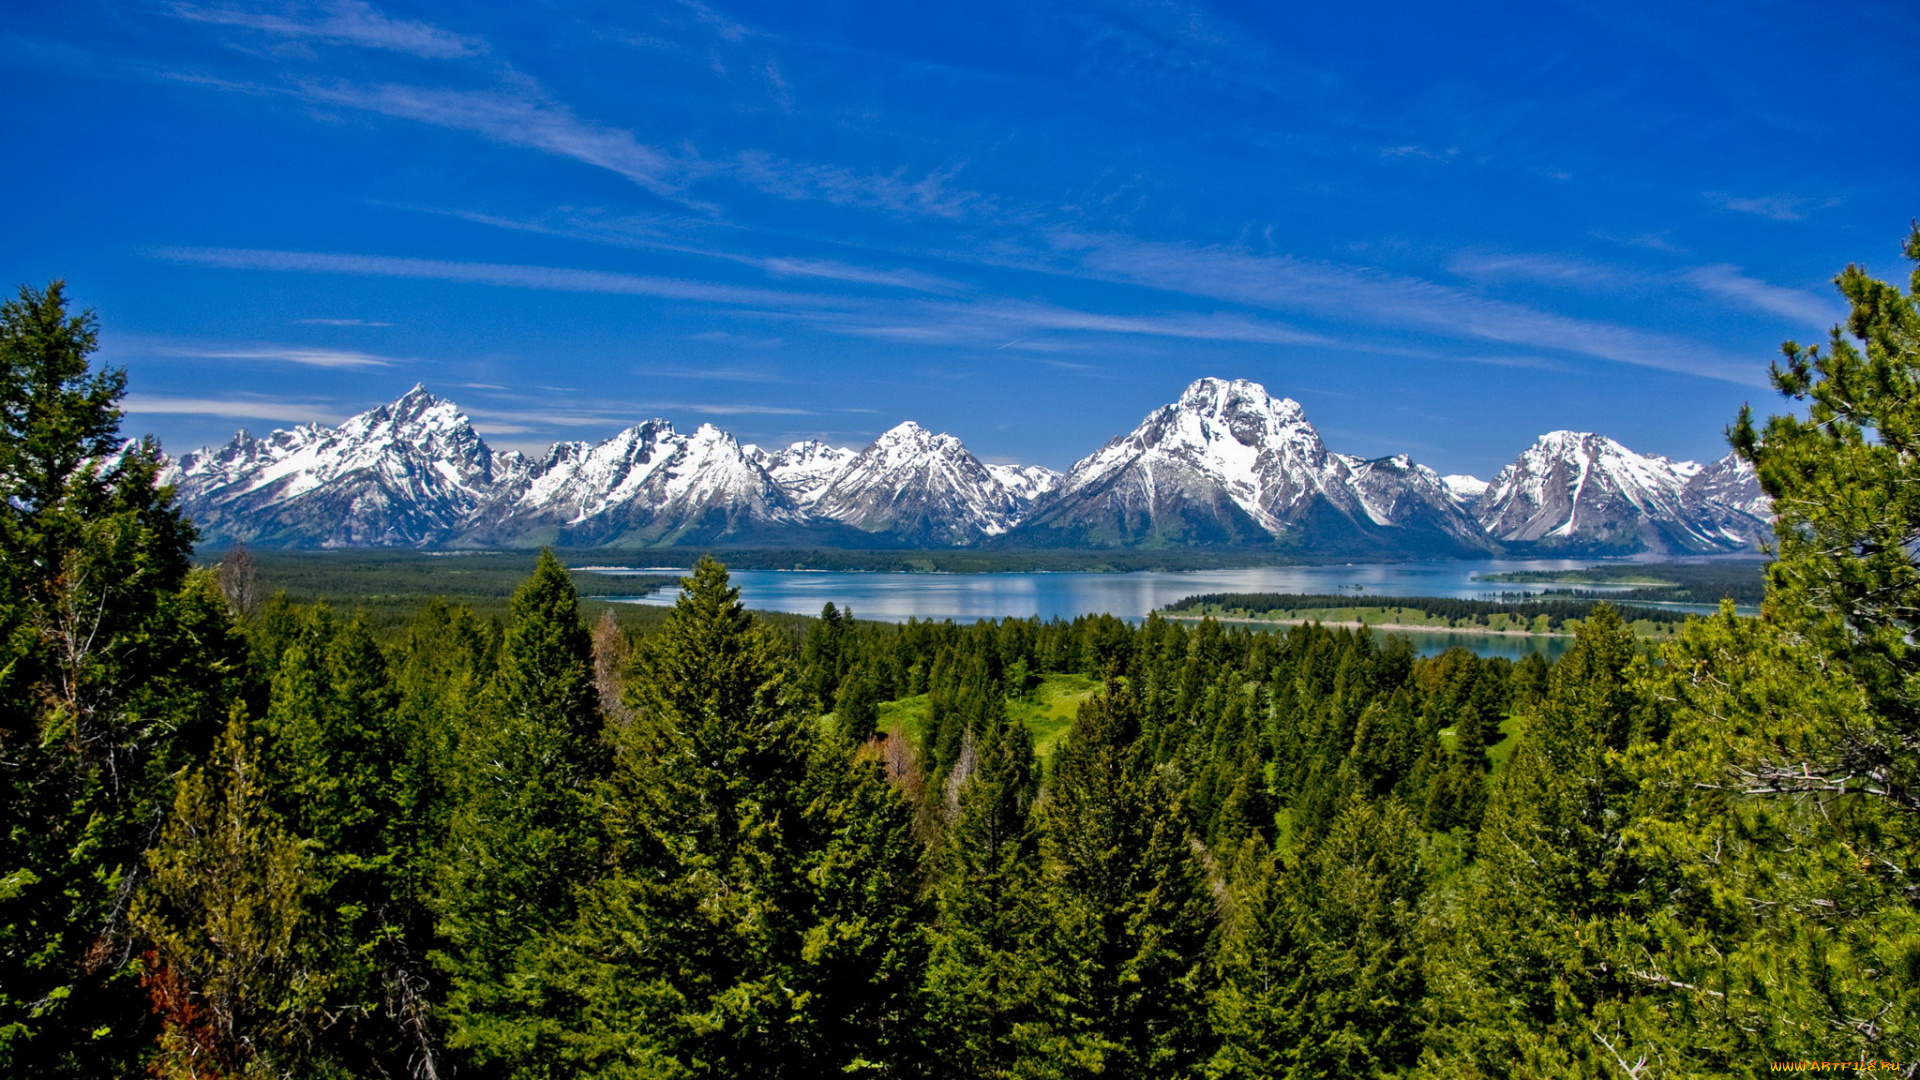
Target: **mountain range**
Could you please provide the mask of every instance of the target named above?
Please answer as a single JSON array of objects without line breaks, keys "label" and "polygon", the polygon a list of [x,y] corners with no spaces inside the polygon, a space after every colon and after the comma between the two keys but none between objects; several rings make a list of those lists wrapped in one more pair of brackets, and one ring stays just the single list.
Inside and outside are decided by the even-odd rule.
[{"label": "mountain range", "polygon": [[635,425],[600,443],[560,442],[539,457],[492,450],[456,406],[418,385],[397,400],[332,427],[309,425],[256,438],[242,431],[228,444],[179,456],[165,474],[208,543],[283,547],[782,546],[873,548],[1194,548],[1385,556],[1684,553],[1749,550],[1770,533],[1770,509],[1750,467],[1731,455],[1710,465],[1638,454],[1602,435],[1558,430],[1543,436],[1491,479],[1439,474],[1403,455],[1366,459],[1329,451],[1298,403],[1248,381],[1206,378],[1066,471],[983,463],[954,436],[902,422],[859,451],[808,440],[769,452],[707,424],[686,435],[659,418]]}]

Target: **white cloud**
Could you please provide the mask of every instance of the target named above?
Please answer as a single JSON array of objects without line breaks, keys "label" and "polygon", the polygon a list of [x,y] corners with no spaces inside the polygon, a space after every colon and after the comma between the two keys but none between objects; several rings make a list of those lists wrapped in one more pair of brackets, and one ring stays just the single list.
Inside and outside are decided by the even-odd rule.
[{"label": "white cloud", "polygon": [[622,247],[667,251],[716,259],[753,267],[779,278],[804,277],[892,287],[937,294],[960,294],[971,290],[964,283],[910,269],[870,267],[829,259],[753,255],[660,236],[665,227],[684,224],[651,217],[614,217],[598,214],[569,212],[555,215],[556,220],[526,221],[461,210],[429,210],[479,224],[516,231],[570,238]]},{"label": "white cloud", "polygon": [[346,318],[310,318],[297,320],[302,325],[321,325],[341,327],[360,327],[381,328],[390,327],[394,324],[389,322]]},{"label": "white cloud", "polygon": [[349,369],[392,366],[403,361],[372,354],[334,349],[278,346],[233,349],[195,348],[172,348],[159,350],[168,354],[220,360],[259,360],[291,363],[315,367]]},{"label": "white cloud", "polygon": [[1707,192],[1705,196],[1707,200],[1726,210],[1769,218],[1778,221],[1801,221],[1811,212],[1837,205],[1838,200],[1830,198],[1822,199],[1781,194],[1761,197],[1738,197],[1719,192]]},{"label": "white cloud", "polygon": [[903,169],[884,174],[864,173],[836,166],[816,165],[777,159],[757,150],[737,155],[732,171],[736,176],[764,192],[793,200],[818,199],[837,205],[957,219],[970,210],[992,201],[974,191],[950,188],[947,183],[957,174],[958,168],[936,169],[916,178]]},{"label": "white cloud", "polygon": [[1778,286],[1746,275],[1736,266],[1720,264],[1696,268],[1686,273],[1686,279],[1701,290],[1753,309],[1794,321],[1827,326],[1839,320],[1843,312],[1839,303],[1806,291]]},{"label": "white cloud", "polygon": [[1256,256],[1230,250],[1173,243],[1151,243],[1123,237],[1062,235],[1058,238],[1062,252],[1078,259],[1068,272],[1277,310],[1306,310],[1352,322],[1441,333],[1460,338],[1580,354],[1601,359],[1749,385],[1765,385],[1765,372],[1759,363],[1683,338],[1614,324],[1565,316],[1513,303],[1491,299],[1405,275],[1283,256]]},{"label": "white cloud", "polygon": [[342,417],[340,413],[320,403],[266,399],[228,399],[171,397],[135,393],[126,396],[120,405],[127,413],[138,414],[195,415],[296,422],[338,423]]},{"label": "white cloud", "polygon": [[827,307],[846,306],[840,298],[603,271],[527,265],[465,262],[380,256],[243,249],[163,248],[153,254],[172,261],[227,268],[434,280],[553,291],[636,295],[732,305]]},{"label": "white cloud", "polygon": [[396,51],[428,59],[454,59],[485,54],[488,50],[485,40],[447,31],[423,22],[390,18],[361,0],[335,0],[316,11],[296,15],[272,13],[233,7],[205,7],[189,4],[174,4],[171,10],[179,18],[207,24],[230,26],[288,37]]},{"label": "white cloud", "polygon": [[309,85],[298,90],[301,96],[313,102],[357,109],[476,134],[502,143],[558,155],[611,171],[659,195],[674,195],[695,164],[640,141],[631,131],[582,121],[563,105],[541,100],[531,94],[386,84],[368,87]]}]

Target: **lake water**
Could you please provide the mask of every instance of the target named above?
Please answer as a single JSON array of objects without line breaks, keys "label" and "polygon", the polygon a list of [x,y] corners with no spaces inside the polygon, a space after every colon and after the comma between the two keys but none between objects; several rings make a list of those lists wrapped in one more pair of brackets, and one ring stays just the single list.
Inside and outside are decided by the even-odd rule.
[{"label": "lake water", "polygon": [[[1506,571],[1571,569],[1596,565],[1595,559],[1458,561],[1269,567],[1177,572],[1083,573],[901,573],[735,570],[730,575],[749,608],[816,616],[829,601],[861,618],[900,622],[910,619],[967,621],[1007,617],[1052,619],[1104,613],[1136,621],[1158,608],[1194,594],[1216,592],[1273,592],[1354,595],[1357,605],[1370,596],[1429,596],[1495,600],[1499,593],[1536,592],[1547,586],[1473,580],[1478,576]],[[1516,658],[1532,651],[1554,656],[1567,646],[1567,638],[1407,632],[1422,653],[1434,653],[1458,645],[1482,654]],[[671,588],[631,602],[654,605],[672,604],[675,593]]]}]

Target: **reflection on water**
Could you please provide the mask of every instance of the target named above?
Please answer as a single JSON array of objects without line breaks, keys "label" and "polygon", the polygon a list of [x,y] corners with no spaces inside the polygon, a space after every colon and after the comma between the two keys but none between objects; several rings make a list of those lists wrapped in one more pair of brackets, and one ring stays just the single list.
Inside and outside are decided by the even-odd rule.
[{"label": "reflection on water", "polygon": [[[1597,560],[1554,560],[1353,564],[1176,572],[947,574],[737,570],[730,575],[750,608],[813,615],[830,602],[863,618],[901,622],[909,619],[971,621],[1006,617],[1054,619],[1105,613],[1132,620],[1192,594],[1218,592],[1343,593],[1363,605],[1368,597],[1417,596],[1494,599],[1501,593],[1539,592],[1547,585],[1473,581],[1475,576],[1513,570],[1556,570],[1593,566]],[[1567,638],[1395,631],[1409,637],[1423,654],[1461,645],[1483,655],[1517,658],[1535,650],[1554,657],[1567,646]],[[631,601],[661,606],[674,600],[672,589]]]}]

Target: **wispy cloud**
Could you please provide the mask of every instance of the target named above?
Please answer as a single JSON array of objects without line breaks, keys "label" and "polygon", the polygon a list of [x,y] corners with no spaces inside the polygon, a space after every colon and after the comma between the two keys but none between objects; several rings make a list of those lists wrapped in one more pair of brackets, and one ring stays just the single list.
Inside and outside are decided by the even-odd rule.
[{"label": "wispy cloud", "polygon": [[1719,264],[1696,268],[1686,273],[1686,280],[1702,290],[1756,310],[1794,321],[1829,326],[1843,314],[1839,303],[1806,291],[1778,286],[1746,275],[1736,266]]},{"label": "wispy cloud", "polygon": [[755,335],[746,335],[724,330],[711,330],[681,335],[680,340],[748,348],[775,348],[784,344],[784,338]]},{"label": "wispy cloud", "polygon": [[1448,272],[1473,281],[1497,281],[1514,280],[1538,282],[1581,289],[1612,288],[1637,275],[1620,267],[1575,257],[1547,254],[1517,253],[1460,252],[1447,262]]},{"label": "wispy cloud", "polygon": [[173,16],[196,22],[240,28],[291,38],[396,51],[428,59],[454,59],[481,55],[488,51],[487,43],[480,38],[454,33],[423,22],[390,18],[366,3],[355,0],[337,0],[319,7],[273,13],[255,8],[201,6],[182,3],[171,6]]},{"label": "wispy cloud", "polygon": [[646,296],[721,304],[787,307],[842,307],[847,303],[838,297],[750,288],[606,271],[514,264],[480,263],[365,255],[220,248],[161,248],[153,254],[172,261],[225,268],[434,280],[553,291]]},{"label": "wispy cloud", "polygon": [[316,367],[346,369],[388,367],[403,362],[398,359],[353,351],[293,346],[272,346],[247,348],[169,348],[158,350],[164,354],[218,360],[248,360],[290,363]]},{"label": "wispy cloud", "polygon": [[574,159],[615,173],[658,195],[675,196],[698,163],[641,142],[633,132],[582,120],[565,106],[546,100],[530,86],[522,92],[459,89],[391,84],[368,86],[306,84],[297,92],[307,100],[473,133],[498,142]]},{"label": "wispy cloud", "polygon": [[223,399],[190,397],[178,397],[133,393],[122,399],[122,407],[131,414],[193,415],[294,422],[337,423],[342,416],[339,412],[323,404],[313,402],[250,398]]},{"label": "wispy cloud", "polygon": [[679,367],[655,367],[634,372],[644,377],[752,383],[782,383],[792,381],[772,373],[735,369],[698,369]]},{"label": "wispy cloud", "polygon": [[1336,344],[1333,340],[1270,321],[1233,314],[1113,315],[1032,302],[998,300],[967,304],[924,303],[900,307],[885,313],[812,316],[828,330],[855,336],[913,344],[958,345],[1049,351],[1054,342],[1029,340],[1025,334],[1076,333],[1212,341],[1328,346]]},{"label": "wispy cloud", "polygon": [[[477,224],[523,232],[581,240],[620,247],[675,252],[750,266],[778,278],[811,278],[891,287],[936,294],[958,294],[970,291],[970,287],[959,281],[905,268],[867,266],[830,259],[756,255],[693,242],[671,235],[675,232],[686,232],[686,220],[671,221],[652,216],[614,216],[589,212],[564,211],[546,220],[523,220],[462,210],[430,210]],[[700,226],[711,227],[711,222],[699,222]]]},{"label": "wispy cloud", "polygon": [[935,170],[916,177],[904,168],[890,173],[867,173],[837,166],[802,163],[778,159],[757,150],[737,155],[731,171],[735,176],[766,193],[793,200],[818,199],[836,205],[956,219],[973,209],[986,208],[992,201],[978,192],[948,186],[959,170],[956,166]]},{"label": "wispy cloud", "polygon": [[1803,197],[1781,194],[1759,197],[1739,197],[1720,192],[1706,192],[1705,199],[1722,209],[1764,217],[1778,221],[1802,221],[1809,213],[1837,205],[1839,199]]},{"label": "wispy cloud", "polygon": [[1695,289],[1738,306],[1800,322],[1830,323],[1840,314],[1838,306],[1811,292],[1778,286],[1747,275],[1739,267],[1723,263],[1680,270],[1648,271],[1561,255],[1463,253],[1448,262],[1449,271],[1476,281],[1526,281],[1586,290],[1670,290],[1679,287]]},{"label": "wispy cloud", "polygon": [[1226,249],[1139,241],[1124,237],[1060,236],[1060,248],[1077,257],[1076,272],[1091,276],[1277,310],[1309,311],[1357,323],[1441,333],[1453,337],[1586,355],[1601,359],[1750,385],[1764,385],[1764,370],[1756,363],[1697,342],[1620,325],[1565,316],[1514,303],[1490,299],[1421,279],[1377,270],[1281,256],[1257,256]]},{"label": "wispy cloud", "polygon": [[298,324],[309,325],[321,325],[341,327],[362,327],[379,328],[390,327],[394,324],[389,322],[348,318],[309,318],[297,320]]}]

